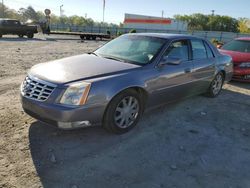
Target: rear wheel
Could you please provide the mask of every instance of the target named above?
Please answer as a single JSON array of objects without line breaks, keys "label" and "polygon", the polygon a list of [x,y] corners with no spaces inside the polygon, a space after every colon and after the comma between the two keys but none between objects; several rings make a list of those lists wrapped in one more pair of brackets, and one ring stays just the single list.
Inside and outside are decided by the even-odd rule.
[{"label": "rear wheel", "polygon": [[127,90],[119,94],[113,99],[112,100],[108,106],[106,112],[104,116],[103,125],[105,129],[114,133],[121,134],[125,133],[132,129],[134,127],[135,127],[139,120],[143,112],[144,105],[143,104],[142,98],[139,93],[134,90]]},{"label": "rear wheel", "polygon": [[34,37],[34,33],[27,33],[27,37],[29,38],[33,38]]},{"label": "rear wheel", "polygon": [[224,77],[223,72],[222,74],[221,72],[217,74],[214,79],[211,83],[207,93],[207,96],[212,97],[217,97],[220,93],[221,92],[224,81]]},{"label": "rear wheel", "polygon": [[85,38],[85,36],[84,35],[80,35],[81,40],[84,40]]}]

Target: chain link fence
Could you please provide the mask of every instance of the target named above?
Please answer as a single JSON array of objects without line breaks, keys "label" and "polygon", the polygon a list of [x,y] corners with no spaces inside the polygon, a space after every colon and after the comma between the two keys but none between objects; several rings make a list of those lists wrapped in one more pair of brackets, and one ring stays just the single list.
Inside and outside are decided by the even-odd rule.
[{"label": "chain link fence", "polygon": [[184,34],[188,34],[201,37],[210,40],[215,39],[219,41],[227,42],[235,38],[242,37],[250,37],[250,34],[245,34],[229,32],[208,31],[192,31],[172,30],[164,30],[146,29],[126,28],[112,27],[92,26],[79,26],[75,25],[55,24],[51,24],[50,28],[51,28],[52,31],[61,31],[76,32],[97,33],[105,33],[105,34],[109,31],[112,36],[116,36],[120,34],[129,33],[130,30],[135,29],[137,33],[143,33],[141,32],[148,33],[163,33]]}]

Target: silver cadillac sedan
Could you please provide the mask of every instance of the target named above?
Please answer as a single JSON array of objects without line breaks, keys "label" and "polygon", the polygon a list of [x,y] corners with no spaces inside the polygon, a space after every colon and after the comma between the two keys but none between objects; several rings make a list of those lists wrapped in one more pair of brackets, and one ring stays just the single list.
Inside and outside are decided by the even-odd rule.
[{"label": "silver cadillac sedan", "polygon": [[36,65],[31,68],[21,86],[21,98],[22,106],[25,112],[35,118],[48,124],[54,125],[62,129],[71,129],[99,125],[112,132],[120,134],[128,131],[133,128],[137,124],[145,109],[148,109],[194,95],[205,94],[210,97],[214,97],[218,96],[222,88],[223,84],[231,79],[233,71],[233,66],[231,57],[220,54],[216,48],[208,41],[201,38],[186,35],[152,34],[126,34],[111,41],[102,47],[93,52]]}]

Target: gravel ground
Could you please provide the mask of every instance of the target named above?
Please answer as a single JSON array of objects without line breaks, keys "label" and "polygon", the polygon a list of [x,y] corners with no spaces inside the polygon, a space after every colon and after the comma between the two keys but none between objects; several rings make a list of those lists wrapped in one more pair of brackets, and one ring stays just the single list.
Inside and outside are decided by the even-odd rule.
[{"label": "gravel ground", "polygon": [[171,187],[245,188],[250,187],[250,101],[250,84],[233,82],[224,86],[223,91],[219,97],[215,99],[198,96],[171,104],[146,113],[136,128],[124,135],[113,135],[98,127],[69,131],[62,131],[38,122],[25,114],[22,110],[19,100],[19,87],[28,69],[38,63],[87,52],[98,47],[105,42],[87,41],[82,43],[75,37],[51,36],[47,37],[37,34],[36,39],[30,40],[11,37],[0,39],[0,183],[0,187],[40,187],[51,188],[110,187],[129,187],[156,188]]}]

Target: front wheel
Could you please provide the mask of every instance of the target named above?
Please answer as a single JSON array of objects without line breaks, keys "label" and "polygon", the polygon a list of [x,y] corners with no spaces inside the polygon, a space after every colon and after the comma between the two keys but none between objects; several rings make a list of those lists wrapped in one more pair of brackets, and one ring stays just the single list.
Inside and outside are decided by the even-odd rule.
[{"label": "front wheel", "polygon": [[112,100],[108,106],[104,116],[103,125],[105,129],[114,133],[121,134],[125,133],[132,129],[134,127],[135,127],[139,120],[143,112],[144,107],[142,98],[139,93],[134,90],[127,90],[119,94],[113,99]]},{"label": "front wheel", "polygon": [[224,81],[224,76],[221,72],[217,74],[214,79],[211,83],[207,93],[207,96],[212,97],[212,98],[217,97],[220,93],[221,92]]},{"label": "front wheel", "polygon": [[34,37],[34,33],[27,33],[27,37],[31,39],[32,38]]}]

